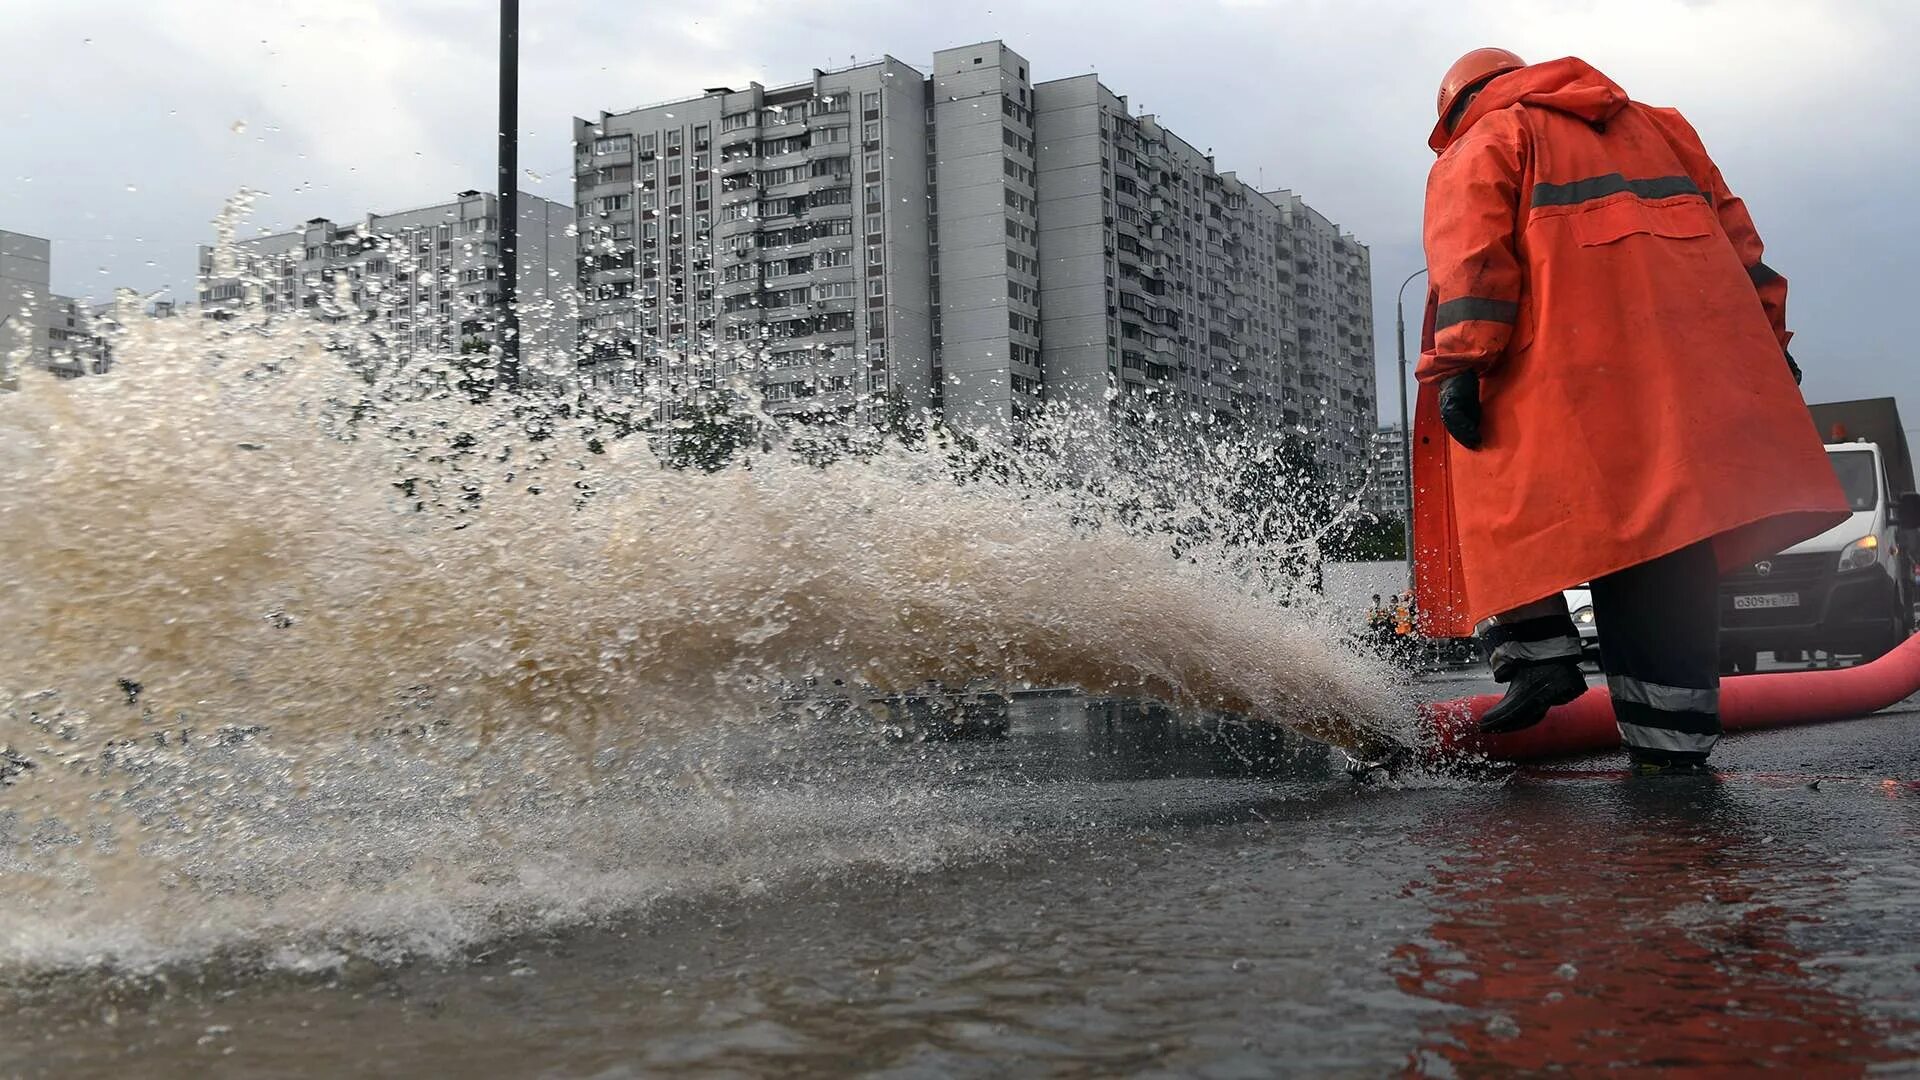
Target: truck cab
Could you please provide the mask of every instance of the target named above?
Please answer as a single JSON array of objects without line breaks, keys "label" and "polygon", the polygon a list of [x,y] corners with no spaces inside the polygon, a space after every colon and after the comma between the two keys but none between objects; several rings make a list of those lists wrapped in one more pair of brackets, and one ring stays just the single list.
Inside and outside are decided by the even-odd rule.
[{"label": "truck cab", "polygon": [[1895,647],[1913,632],[1915,620],[1914,529],[1920,526],[1920,497],[1914,496],[1911,463],[1891,398],[1809,406],[1829,441],[1826,448],[1852,513],[1847,520],[1820,535],[1723,577],[1720,586],[1722,668],[1726,671],[1752,672],[1760,650],[1788,660],[1816,651],[1874,659]]}]

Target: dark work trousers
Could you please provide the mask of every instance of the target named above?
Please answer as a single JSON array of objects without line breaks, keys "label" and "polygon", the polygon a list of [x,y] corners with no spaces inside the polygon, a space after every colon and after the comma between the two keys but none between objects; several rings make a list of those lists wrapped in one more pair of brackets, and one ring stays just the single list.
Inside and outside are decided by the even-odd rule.
[{"label": "dark work trousers", "polygon": [[[1703,542],[1592,581],[1591,591],[1601,656],[1623,744],[1633,761],[1672,764],[1703,763],[1719,739],[1719,647],[1717,567],[1710,543]],[[1579,658],[1579,639],[1562,597],[1556,596],[1492,618],[1478,628],[1497,680],[1507,682],[1520,665]]]}]

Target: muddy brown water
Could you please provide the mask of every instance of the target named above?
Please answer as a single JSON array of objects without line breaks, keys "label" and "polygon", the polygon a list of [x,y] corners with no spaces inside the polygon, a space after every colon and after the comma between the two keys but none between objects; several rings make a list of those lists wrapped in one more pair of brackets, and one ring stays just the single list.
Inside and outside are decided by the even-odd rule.
[{"label": "muddy brown water", "polygon": [[[446,955],[320,957],[326,935],[300,926],[307,965],[212,954],[117,976],[76,970],[7,986],[0,1071],[21,1075],[1113,1075],[1480,1075],[1554,1068],[1844,1075],[1920,1068],[1920,938],[1915,938],[1920,707],[1873,721],[1730,740],[1719,781],[1633,782],[1601,760],[1524,772],[1502,783],[1429,782],[1389,789],[1356,786],[1311,745],[1086,721],[1075,701],[1022,704],[1006,741],[932,746],[789,731],[784,753],[736,754],[724,785],[681,798],[715,812],[663,815],[620,804],[660,798],[657,788],[603,793],[602,825],[657,831],[595,850],[600,874],[652,880],[598,914],[463,944]],[[391,868],[362,867],[370,891],[386,880],[417,923],[462,897]],[[287,843],[320,842],[290,827]]]}]

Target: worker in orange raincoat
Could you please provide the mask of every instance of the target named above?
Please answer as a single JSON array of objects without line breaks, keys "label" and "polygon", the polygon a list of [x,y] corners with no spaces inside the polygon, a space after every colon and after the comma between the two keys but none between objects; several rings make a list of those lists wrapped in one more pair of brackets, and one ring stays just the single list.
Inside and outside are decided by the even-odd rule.
[{"label": "worker in orange raincoat", "polygon": [[1767,266],[1751,219],[1679,112],[1637,104],[1614,82],[1578,58],[1530,66],[1506,49],[1479,49],[1461,58],[1443,80],[1430,146],[1440,155],[1427,184],[1424,237],[1431,278],[1414,449],[1417,596],[1426,633],[1459,637],[1477,631],[1507,694],[1483,719],[1483,731],[1518,731],[1584,692],[1579,640],[1560,591],[1590,581],[1605,670],[1624,744],[1637,768],[1699,767],[1718,740],[1718,574],[1817,534],[1846,517],[1846,503],[1798,390],[1799,371],[1787,353],[1786,280]]}]

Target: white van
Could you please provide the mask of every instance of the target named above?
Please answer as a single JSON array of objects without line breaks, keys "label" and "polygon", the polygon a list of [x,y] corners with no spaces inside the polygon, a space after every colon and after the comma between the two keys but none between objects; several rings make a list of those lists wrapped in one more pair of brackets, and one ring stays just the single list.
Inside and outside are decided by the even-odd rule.
[{"label": "white van", "polygon": [[[1723,670],[1754,671],[1758,651],[1772,651],[1779,659],[1796,660],[1813,651],[1874,658],[1896,647],[1913,632],[1915,623],[1914,528],[1920,528],[1920,496],[1914,495],[1910,460],[1891,398],[1810,406],[1831,441],[1826,447],[1853,515],[1827,532],[1721,578],[1721,641]],[[1843,441],[1853,432],[1876,434],[1880,441]]]}]

